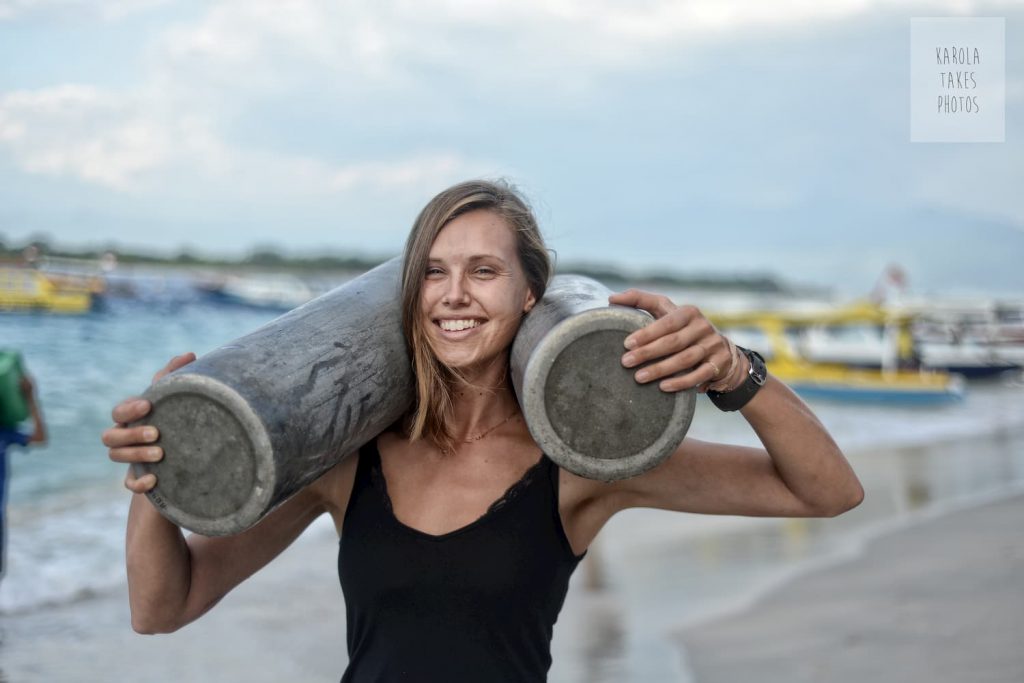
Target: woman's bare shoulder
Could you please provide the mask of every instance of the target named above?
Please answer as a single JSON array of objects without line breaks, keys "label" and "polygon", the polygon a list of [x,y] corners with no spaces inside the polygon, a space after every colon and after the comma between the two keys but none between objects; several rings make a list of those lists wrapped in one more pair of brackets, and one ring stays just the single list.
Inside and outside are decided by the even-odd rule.
[{"label": "woman's bare shoulder", "polygon": [[376,440],[376,445],[378,453],[385,457],[395,454],[401,456],[405,454],[409,447],[410,443],[408,439],[402,434],[394,429],[390,429],[377,436]]},{"label": "woman's bare shoulder", "polygon": [[349,453],[317,479],[308,486],[309,492],[316,496],[320,503],[331,515],[340,535],[344,514],[347,508],[353,487],[359,458],[358,450]]},{"label": "woman's bare shoulder", "polygon": [[[361,449],[357,449],[345,455],[342,459],[308,486],[311,491],[331,515],[340,534],[344,519],[353,488]],[[392,453],[402,450],[407,441],[393,429],[389,429],[374,438],[378,452]]]}]

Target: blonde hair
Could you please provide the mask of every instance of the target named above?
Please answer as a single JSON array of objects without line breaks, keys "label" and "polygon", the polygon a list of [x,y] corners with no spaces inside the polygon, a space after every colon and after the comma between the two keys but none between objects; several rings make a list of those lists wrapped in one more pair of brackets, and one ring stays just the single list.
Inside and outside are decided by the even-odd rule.
[{"label": "blonde hair", "polygon": [[439,361],[427,337],[421,312],[421,291],[431,248],[437,236],[446,225],[459,216],[475,210],[490,211],[503,218],[514,234],[517,254],[531,292],[538,302],[543,296],[552,272],[551,261],[532,210],[523,196],[506,181],[473,180],[460,183],[443,191],[430,200],[417,217],[405,245],[401,293],[403,331],[408,345],[416,384],[416,397],[405,424],[407,435],[411,440],[426,438],[443,452],[451,451],[454,444],[449,425],[453,407],[453,389],[462,378],[459,374]]}]

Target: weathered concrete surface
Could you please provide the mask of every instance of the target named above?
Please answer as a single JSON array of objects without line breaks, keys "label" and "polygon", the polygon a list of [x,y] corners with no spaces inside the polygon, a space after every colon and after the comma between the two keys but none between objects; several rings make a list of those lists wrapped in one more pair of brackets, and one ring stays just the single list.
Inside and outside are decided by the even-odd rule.
[{"label": "weathered concrete surface", "polygon": [[511,350],[512,379],[531,433],[547,455],[564,468],[582,476],[605,481],[629,478],[655,467],[677,448],[688,430],[695,408],[695,391],[663,393],[655,383],[640,385],[634,379],[635,370],[622,367],[625,336],[654,320],[649,314],[632,308],[608,305],[609,290],[592,279],[571,275],[555,276],[541,302],[526,316]]},{"label": "weathered concrete surface", "polygon": [[137,468],[157,474],[158,484],[148,496],[166,516],[180,525],[206,535],[226,535],[246,530],[282,501],[389,426],[407,410],[412,398],[412,375],[402,331],[399,296],[400,259],[394,259],[209,354],[158,382],[145,395],[155,406],[145,422],[159,427],[165,456],[162,462]]},{"label": "weathered concrete surface", "polygon": [[681,634],[697,683],[731,683],[753,681],[760,683],[863,683],[867,681],[949,683],[1011,683],[1024,679],[1024,495],[914,525],[870,542],[861,558],[798,578],[747,611],[725,619],[692,627]]}]

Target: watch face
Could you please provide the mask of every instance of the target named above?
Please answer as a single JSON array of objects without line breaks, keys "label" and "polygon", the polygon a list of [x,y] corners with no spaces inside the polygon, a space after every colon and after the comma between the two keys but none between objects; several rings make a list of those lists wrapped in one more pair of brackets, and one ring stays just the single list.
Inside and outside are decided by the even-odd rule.
[{"label": "watch face", "polygon": [[750,363],[750,376],[759,386],[763,386],[767,378],[767,373],[766,366],[762,357],[756,351],[748,350],[748,356]]},{"label": "watch face", "polygon": [[767,378],[767,370],[763,359],[758,353],[742,347],[736,347],[749,358],[750,366],[748,375],[742,384],[734,389],[724,393],[708,390],[707,395],[714,405],[723,411],[730,412],[738,410],[745,406],[765,383]]}]

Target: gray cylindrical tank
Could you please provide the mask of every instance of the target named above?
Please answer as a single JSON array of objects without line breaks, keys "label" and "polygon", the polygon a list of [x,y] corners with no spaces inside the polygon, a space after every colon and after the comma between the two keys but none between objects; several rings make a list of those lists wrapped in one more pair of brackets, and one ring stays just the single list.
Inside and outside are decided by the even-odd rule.
[{"label": "gray cylindrical tank", "polygon": [[230,535],[250,527],[282,501],[388,427],[406,411],[413,395],[413,379],[401,325],[399,288],[401,261],[397,258],[288,313],[162,379],[143,394],[153,403],[153,410],[142,423],[158,426],[165,455],[160,463],[134,465],[137,474],[155,472],[159,484],[146,495],[174,523],[205,535]]},{"label": "gray cylindrical tank", "polygon": [[641,385],[633,379],[637,368],[626,369],[621,363],[626,336],[654,320],[648,313],[633,308],[608,305],[609,290],[592,279],[567,274],[554,277],[544,297],[524,320],[512,348],[511,365],[513,382],[532,436],[551,459],[564,468],[579,475],[607,482],[636,476],[664,461],[681,443],[692,421],[695,405],[695,390],[670,393],[659,390],[657,382]]}]

